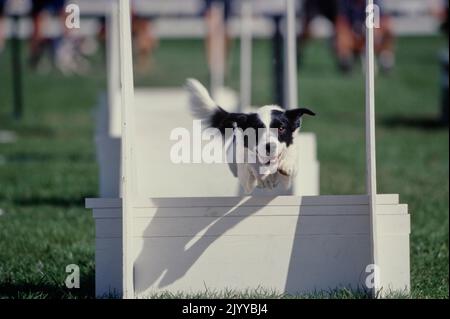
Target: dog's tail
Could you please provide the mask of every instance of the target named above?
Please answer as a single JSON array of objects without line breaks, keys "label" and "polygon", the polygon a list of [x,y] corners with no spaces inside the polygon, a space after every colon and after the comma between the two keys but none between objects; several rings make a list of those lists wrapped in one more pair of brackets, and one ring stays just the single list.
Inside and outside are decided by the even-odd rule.
[{"label": "dog's tail", "polygon": [[211,121],[211,120],[214,115],[219,109],[218,105],[212,99],[207,90],[199,81],[195,79],[189,78],[186,82],[185,86],[189,93],[189,105],[191,113],[194,117],[203,120]]},{"label": "dog's tail", "polygon": [[[200,82],[195,79],[190,78],[186,80],[185,87],[189,94],[189,105],[192,116],[203,121],[207,126],[218,129],[225,138],[227,128],[233,128],[237,125],[236,122],[242,118],[235,113],[230,113],[221,108],[211,97],[207,90]],[[228,163],[231,171],[234,176],[237,177],[237,168],[236,161],[231,161]],[[236,154],[232,153],[234,159]],[[234,141],[230,139],[230,144]],[[224,146],[227,150],[228,153],[228,147]]]},{"label": "dog's tail", "polygon": [[239,113],[229,113],[222,108],[212,99],[207,90],[200,82],[194,79],[187,79],[185,86],[189,93],[189,105],[191,113],[194,117],[203,121],[207,126],[219,129],[222,134],[224,134],[226,128],[240,127],[240,124],[246,120],[246,115]]}]

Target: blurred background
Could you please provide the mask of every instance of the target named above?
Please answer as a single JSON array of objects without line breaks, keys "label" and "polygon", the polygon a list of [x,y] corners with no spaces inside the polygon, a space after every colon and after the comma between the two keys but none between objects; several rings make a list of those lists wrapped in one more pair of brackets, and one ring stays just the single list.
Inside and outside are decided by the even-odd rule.
[{"label": "blurred background", "polygon": [[[98,197],[98,166],[96,160],[94,138],[94,109],[107,86],[105,9],[109,0],[0,0],[0,298],[93,298],[94,240],[93,218],[84,207],[84,197]],[[377,60],[376,101],[378,193],[400,193],[401,202],[408,203],[412,221],[411,246],[412,287],[411,298],[448,298],[448,118],[448,0],[386,0],[376,2],[380,7],[380,28],[376,29],[375,47]],[[308,106],[319,114],[305,125],[305,130],[317,135],[321,194],[356,194],[364,192],[364,30],[360,27],[365,18],[364,0],[304,0],[297,3],[298,28],[297,45],[299,106]],[[225,22],[224,63],[224,81],[226,86],[236,91],[240,88],[240,0],[233,0],[137,0],[133,2],[132,28],[136,87],[180,87],[186,78],[193,77],[211,85],[210,69],[215,67],[211,44],[220,31],[213,8],[214,1],[222,4]],[[279,72],[283,64],[280,42],[283,36],[282,18],[274,1],[253,1],[252,33],[253,37],[251,105],[284,104],[282,93],[283,81]],[[81,289],[69,290],[64,287],[65,266],[71,263],[81,265]],[[67,28],[66,23],[70,13],[65,10],[70,3],[80,7],[80,28]]]}]

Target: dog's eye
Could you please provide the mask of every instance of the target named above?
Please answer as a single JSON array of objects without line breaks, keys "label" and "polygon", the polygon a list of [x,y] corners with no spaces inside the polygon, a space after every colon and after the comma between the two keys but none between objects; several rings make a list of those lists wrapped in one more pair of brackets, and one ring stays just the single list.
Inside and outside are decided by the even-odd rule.
[{"label": "dog's eye", "polygon": [[281,134],[285,132],[285,127],[284,126],[280,126],[278,129],[278,133]]}]

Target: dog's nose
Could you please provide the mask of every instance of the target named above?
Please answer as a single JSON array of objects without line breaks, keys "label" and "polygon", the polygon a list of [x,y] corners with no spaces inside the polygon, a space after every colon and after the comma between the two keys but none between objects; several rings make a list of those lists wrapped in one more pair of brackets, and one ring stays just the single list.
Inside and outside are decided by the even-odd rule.
[{"label": "dog's nose", "polygon": [[266,154],[270,156],[275,154],[276,152],[277,147],[276,143],[272,142],[268,142],[270,143],[266,143]]}]

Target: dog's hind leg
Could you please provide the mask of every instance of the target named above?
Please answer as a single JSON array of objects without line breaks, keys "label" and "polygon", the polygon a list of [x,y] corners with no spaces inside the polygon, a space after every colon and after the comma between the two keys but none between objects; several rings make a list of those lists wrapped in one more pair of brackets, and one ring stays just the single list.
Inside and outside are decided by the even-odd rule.
[{"label": "dog's hind leg", "polygon": [[237,164],[237,173],[239,181],[244,190],[245,194],[250,194],[254,189],[256,187],[257,181],[255,176],[253,173],[245,163],[241,163],[243,164]]}]

